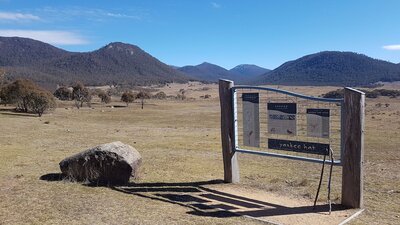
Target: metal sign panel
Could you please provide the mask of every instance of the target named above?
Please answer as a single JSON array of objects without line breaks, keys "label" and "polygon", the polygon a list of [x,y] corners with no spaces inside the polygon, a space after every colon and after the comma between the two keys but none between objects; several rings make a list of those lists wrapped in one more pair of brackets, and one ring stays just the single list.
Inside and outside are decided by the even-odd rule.
[{"label": "metal sign panel", "polygon": [[330,113],[329,109],[314,109],[310,108],[312,109],[307,109],[306,114],[307,112],[307,135],[311,137],[314,137],[329,138],[329,131],[330,127],[329,123]]},{"label": "metal sign panel", "polygon": [[267,107],[268,111],[268,132],[273,134],[296,135],[296,119],[297,107],[296,103],[268,103]]},{"label": "metal sign panel", "polygon": [[307,142],[295,141],[276,139],[268,139],[268,148],[271,149],[290,151],[297,152],[313,154],[324,155],[329,155],[329,151],[330,145],[328,144],[317,143]]},{"label": "metal sign panel", "polygon": [[243,145],[247,146],[256,147],[260,147],[260,134],[259,111],[259,93],[242,93],[243,109]]}]

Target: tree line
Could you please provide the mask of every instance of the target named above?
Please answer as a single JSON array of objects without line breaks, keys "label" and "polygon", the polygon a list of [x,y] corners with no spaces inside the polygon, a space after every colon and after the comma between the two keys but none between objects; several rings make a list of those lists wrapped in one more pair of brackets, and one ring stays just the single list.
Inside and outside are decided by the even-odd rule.
[{"label": "tree line", "polygon": [[[365,93],[365,97],[370,98],[376,98],[380,96],[384,96],[392,98],[396,98],[400,96],[400,90],[378,89],[371,90],[359,89]],[[344,94],[344,89],[336,89],[338,90],[331,91],[326,93],[322,95],[322,97],[327,98],[343,98]]]},{"label": "tree line", "polygon": [[[85,102],[90,106],[93,95],[97,95],[102,103],[108,104],[112,101],[111,97],[113,94],[111,90],[107,91],[107,92],[103,90],[99,89],[91,90],[87,88],[81,83],[76,83],[73,87],[69,88],[64,86],[60,87],[54,92],[54,96],[63,101],[67,101],[74,100],[75,102],[75,106],[78,108],[82,107]],[[148,90],[143,89],[138,92],[126,91],[122,93],[120,100],[128,105],[138,99],[140,100],[142,109],[144,108],[144,104],[146,99],[155,98],[160,99],[164,99],[168,96],[163,92],[159,92],[152,96]]]},{"label": "tree line", "polygon": [[160,91],[153,95],[151,93],[148,89],[142,88],[134,92],[130,90],[122,92],[111,89],[107,91],[100,89],[90,89],[80,82],[76,82],[72,87],[63,86],[59,87],[52,93],[36,84],[30,80],[26,79],[18,79],[10,83],[0,83],[0,103],[6,105],[16,105],[15,111],[20,112],[37,114],[40,118],[45,112],[56,108],[56,98],[62,101],[74,101],[74,105],[79,109],[85,104],[89,107],[91,107],[92,97],[97,95],[101,102],[107,104],[111,102],[112,96],[119,95],[122,102],[126,103],[127,106],[134,101],[139,100],[142,109],[144,108],[145,100],[150,98],[157,99],[163,99],[170,98],[182,100],[186,99],[185,92],[182,88],[177,96],[167,96],[164,92]]}]

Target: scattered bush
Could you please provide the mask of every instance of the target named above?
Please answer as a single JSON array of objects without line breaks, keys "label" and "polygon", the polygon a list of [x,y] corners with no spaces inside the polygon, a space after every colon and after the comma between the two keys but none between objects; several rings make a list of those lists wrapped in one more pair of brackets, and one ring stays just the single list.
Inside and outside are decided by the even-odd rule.
[{"label": "scattered bush", "polygon": [[32,92],[31,92],[29,97],[30,99],[28,104],[32,112],[38,114],[40,118],[44,112],[50,109],[55,108],[56,105],[55,100],[53,96],[50,92],[41,90],[37,90]]},{"label": "scattered bush", "polygon": [[91,103],[92,97],[89,89],[84,86],[81,82],[77,82],[73,87],[72,96],[73,100],[75,100],[75,104],[78,109],[83,106],[83,103],[86,102],[89,108],[91,105]]},{"label": "scattered bush", "polygon": [[1,94],[2,101],[3,101],[9,104],[16,104],[16,110],[28,113],[29,112],[37,114],[41,117],[45,111],[56,107],[55,101],[53,95],[49,92],[36,85],[36,84],[29,80],[23,79],[19,79],[1,89]]},{"label": "scattered bush", "polygon": [[101,100],[101,102],[107,104],[111,102],[111,96],[109,94],[102,90],[98,91],[98,96]]},{"label": "scattered bush", "polygon": [[186,96],[182,94],[177,94],[176,99],[179,100],[185,100],[186,98]]},{"label": "scattered bush", "polygon": [[55,91],[53,95],[60,100],[65,101],[73,100],[72,99],[72,93],[71,89],[64,86],[63,86],[61,87],[60,87]]},{"label": "scattered bush", "polygon": [[365,92],[365,97],[370,98],[377,98],[378,97],[378,93],[374,91],[367,91],[369,92]]},{"label": "scattered bush", "polygon": [[127,91],[123,93],[121,97],[121,101],[125,102],[128,107],[129,103],[131,103],[136,99],[136,95],[130,91]]},{"label": "scattered bush", "polygon": [[200,96],[200,98],[207,99],[211,98],[211,95],[209,94],[205,94],[207,95]]},{"label": "scattered bush", "polygon": [[167,96],[164,92],[160,91],[162,92],[159,92],[154,95],[153,94],[153,98],[158,99],[166,99],[167,97]]},{"label": "scattered bush", "polygon": [[[369,90],[362,90],[367,98],[376,98],[380,96],[385,96],[393,98],[395,98],[398,96],[400,96],[400,91],[398,90],[379,89],[376,89],[371,91]],[[343,98],[344,93],[344,89],[339,89],[337,90],[328,92],[328,93],[321,95],[325,98]]]},{"label": "scattered bush", "polygon": [[180,89],[178,95],[177,93],[176,99],[181,100],[185,100],[186,99],[186,95],[184,94],[186,94],[186,90],[182,89]]},{"label": "scattered bush", "polygon": [[399,90],[395,90],[381,89],[377,89],[372,91],[375,92],[379,95],[381,96],[385,96],[389,97],[394,98],[398,96],[400,96],[400,92]]},{"label": "scattered bush", "polygon": [[336,89],[338,90],[328,92],[328,93],[322,95],[322,97],[327,98],[343,98],[344,94],[344,89]]},{"label": "scattered bush", "polygon": [[151,94],[147,91],[145,90],[140,91],[137,95],[136,98],[141,100],[141,107],[143,110],[144,106],[145,99],[147,99],[151,98]]}]

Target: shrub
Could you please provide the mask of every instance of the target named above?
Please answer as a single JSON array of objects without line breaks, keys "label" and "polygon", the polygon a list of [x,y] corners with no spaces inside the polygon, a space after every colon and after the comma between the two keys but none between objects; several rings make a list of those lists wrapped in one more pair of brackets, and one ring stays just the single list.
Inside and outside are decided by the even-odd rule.
[{"label": "shrub", "polygon": [[145,90],[140,91],[137,95],[136,98],[141,100],[141,107],[143,110],[144,106],[144,102],[146,98],[147,99],[151,98],[151,94],[147,91]]},{"label": "shrub", "polygon": [[157,93],[153,96],[153,98],[158,99],[166,99],[167,97],[167,95],[163,92],[162,91]]},{"label": "shrub", "polygon": [[383,96],[387,96],[393,98],[398,97],[396,96],[400,96],[400,91],[396,90],[379,89],[375,89],[377,90],[373,90],[376,91],[379,95]]},{"label": "shrub", "polygon": [[185,100],[186,98],[187,97],[183,94],[177,94],[176,99],[181,100]]},{"label": "shrub", "polygon": [[72,97],[74,101],[75,99],[75,104],[78,109],[83,106],[83,104],[85,101],[90,108],[91,104],[92,97],[89,89],[85,87],[82,83],[78,82],[73,86]]},{"label": "shrub", "polygon": [[[366,90],[362,90],[367,98],[376,98],[379,96],[387,96],[393,98],[397,98],[395,97],[400,96],[400,91],[396,90],[378,89],[376,89],[372,91]],[[344,93],[344,89],[339,89],[337,90],[328,92],[328,93],[322,95],[323,97],[328,98],[343,98]]]},{"label": "shrub", "polygon": [[42,89],[30,80],[23,79],[19,79],[3,88],[1,92],[2,99],[4,99],[7,103],[12,104],[16,104],[17,108],[16,107],[17,111],[27,112],[37,113],[40,117],[45,111],[55,107],[56,106],[54,98],[52,94],[46,90]]},{"label": "shrub", "polygon": [[121,101],[125,102],[128,107],[129,103],[131,103],[136,99],[136,95],[130,91],[127,91],[123,93],[121,97]]},{"label": "shrub", "polygon": [[9,104],[15,104],[17,105],[17,109],[18,111],[27,112],[29,111],[28,105],[29,101],[29,94],[34,90],[39,88],[39,87],[35,85],[32,81],[24,79],[19,79],[3,88],[3,94],[2,94],[5,101]]},{"label": "shrub", "polygon": [[101,100],[101,102],[107,104],[111,102],[111,96],[104,91],[102,90],[100,90],[98,94],[98,96]]},{"label": "shrub", "polygon": [[32,112],[38,114],[40,118],[44,112],[50,109],[55,108],[56,105],[55,100],[53,96],[50,92],[41,90],[35,90],[31,92],[29,97],[30,99],[28,104]]},{"label": "shrub", "polygon": [[338,90],[328,92],[328,93],[321,95],[325,98],[343,98],[344,94],[344,89],[336,89]]},{"label": "shrub", "polygon": [[378,93],[375,91],[369,91],[365,92],[365,97],[370,98],[377,98],[378,97]]},{"label": "shrub", "polygon": [[68,88],[64,86],[60,87],[55,91],[53,95],[60,100],[65,101],[73,100],[72,99],[72,93],[71,89]]}]

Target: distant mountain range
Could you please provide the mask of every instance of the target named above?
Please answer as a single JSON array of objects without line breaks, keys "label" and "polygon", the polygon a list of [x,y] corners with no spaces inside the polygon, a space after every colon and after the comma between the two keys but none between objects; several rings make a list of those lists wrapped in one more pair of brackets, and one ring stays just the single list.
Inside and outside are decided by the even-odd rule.
[{"label": "distant mountain range", "polygon": [[174,67],[178,70],[187,74],[199,80],[202,80],[210,82],[217,82],[220,78],[233,80],[238,83],[243,83],[249,80],[255,79],[255,77],[264,74],[270,70],[254,65],[244,64],[236,66],[230,70],[224,68],[210,63],[204,62],[204,63],[194,66]]},{"label": "distant mountain range", "polygon": [[380,81],[400,81],[400,65],[376,59],[360,54],[348,52],[327,51],[309,55],[285,63],[272,71],[255,65],[243,64],[229,70],[210,63],[204,63],[194,66],[177,67],[166,65],[136,46],[118,42],[111,43],[95,51],[79,53],[66,51],[42,42],[26,38],[12,37],[0,37],[0,66],[6,70],[8,78],[29,78],[43,86],[53,88],[58,84],[70,84],[77,81],[81,81],[88,85],[120,84],[143,85],[172,82],[186,82],[190,80],[197,80],[215,82],[220,78],[231,79],[238,83],[255,84],[317,85],[326,85],[353,86],[370,84]]},{"label": "distant mountain range", "polygon": [[249,83],[256,84],[275,84],[298,85],[332,85],[349,86],[366,85],[382,81],[392,82],[400,80],[400,65],[381,60],[371,58],[364,55],[351,52],[325,51],[319,53],[308,55],[292,61],[286,62],[277,68],[254,79],[249,81]]},{"label": "distant mountain range", "polygon": [[136,85],[143,85],[159,83],[176,82],[186,82],[194,79],[189,76],[180,72],[161,62],[136,46],[119,42],[111,43],[95,51],[82,53],[70,52],[54,47],[48,44],[30,39],[13,37],[0,37],[0,66],[5,68],[10,78],[29,78],[43,86],[53,88],[58,84],[69,84],[77,81],[81,81],[88,85],[99,85],[117,83],[122,83]]},{"label": "distant mountain range", "polygon": [[241,64],[229,70],[231,72],[237,75],[247,79],[253,77],[264,74],[270,71],[272,71],[271,70],[257,66],[258,65],[246,64]]}]

